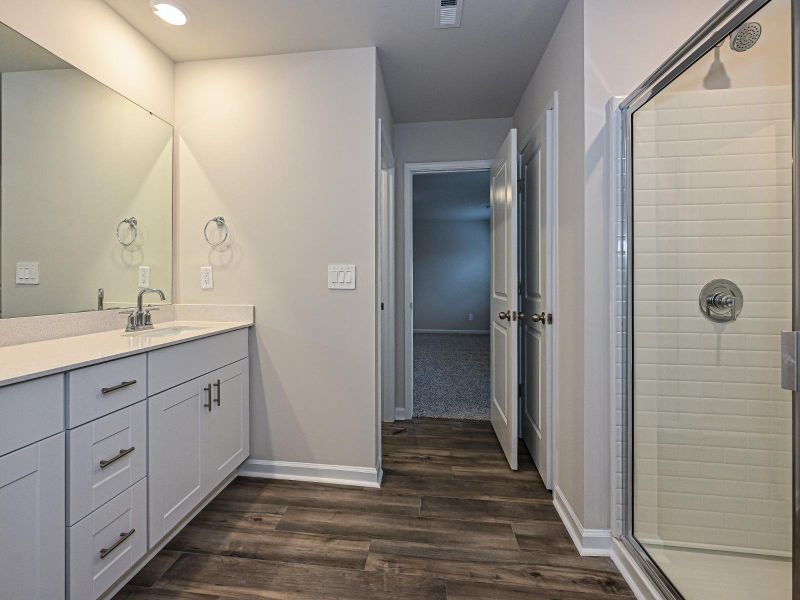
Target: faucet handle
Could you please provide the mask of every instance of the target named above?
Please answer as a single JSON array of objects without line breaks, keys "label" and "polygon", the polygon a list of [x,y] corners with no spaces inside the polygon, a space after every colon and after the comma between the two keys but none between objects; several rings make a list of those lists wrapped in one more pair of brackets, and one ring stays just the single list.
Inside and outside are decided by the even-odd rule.
[{"label": "faucet handle", "polygon": [[151,312],[153,311],[157,311],[160,309],[156,308],[146,308],[144,311],[144,325],[147,326],[152,325],[152,317]]},{"label": "faucet handle", "polygon": [[123,314],[128,316],[127,321],[126,332],[136,331],[136,310],[125,310],[118,313]]}]

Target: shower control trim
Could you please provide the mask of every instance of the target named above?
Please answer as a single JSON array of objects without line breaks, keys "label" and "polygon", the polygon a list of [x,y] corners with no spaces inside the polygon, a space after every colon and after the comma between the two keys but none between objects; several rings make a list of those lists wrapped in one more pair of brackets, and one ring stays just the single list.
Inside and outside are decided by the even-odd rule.
[{"label": "shower control trim", "polygon": [[716,279],[707,283],[702,289],[699,296],[700,309],[707,318],[716,322],[724,322],[735,321],[741,312],[743,305],[743,295],[740,288],[734,283],[725,279]]}]

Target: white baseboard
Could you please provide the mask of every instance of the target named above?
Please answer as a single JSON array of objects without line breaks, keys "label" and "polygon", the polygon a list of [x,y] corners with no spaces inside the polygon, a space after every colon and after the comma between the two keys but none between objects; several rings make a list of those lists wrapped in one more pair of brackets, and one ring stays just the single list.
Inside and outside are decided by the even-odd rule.
[{"label": "white baseboard", "polygon": [[553,501],[556,509],[579,553],[583,556],[611,556],[611,532],[607,529],[585,529],[576,515],[572,507],[558,486],[553,490]]},{"label": "white baseboard", "polygon": [[250,458],[242,466],[239,471],[241,476],[301,481],[342,485],[349,485],[363,487],[380,487],[380,477],[377,468],[317,464],[267,460]]},{"label": "white baseboard", "polygon": [[433,334],[476,334],[487,335],[491,332],[488,330],[454,330],[432,329],[414,329],[412,333]]},{"label": "white baseboard", "polygon": [[663,596],[659,593],[657,589],[651,582],[649,578],[641,569],[625,547],[617,540],[612,537],[611,546],[611,558],[633,592],[637,600],[663,600]]},{"label": "white baseboard", "polygon": [[611,558],[638,600],[663,600],[663,596],[659,592],[626,549],[619,541],[612,537],[610,530],[600,529],[585,529],[578,518],[571,505],[557,485],[553,491],[554,505],[579,553],[583,556],[606,556]]},{"label": "white baseboard", "polygon": [[407,420],[406,412],[405,407],[396,407],[395,410],[395,420],[398,421]]}]

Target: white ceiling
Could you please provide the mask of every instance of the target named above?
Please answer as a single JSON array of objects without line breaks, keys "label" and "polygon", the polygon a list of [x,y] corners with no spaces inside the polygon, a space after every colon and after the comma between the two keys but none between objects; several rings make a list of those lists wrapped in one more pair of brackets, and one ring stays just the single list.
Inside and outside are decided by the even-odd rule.
[{"label": "white ceiling", "polygon": [[414,220],[448,221],[452,220],[465,221],[481,221],[490,219],[490,171],[475,171],[476,172],[418,174],[413,177],[413,214]]},{"label": "white ceiling", "polygon": [[150,12],[148,0],[105,0],[108,4],[176,62],[205,59],[278,54],[318,50],[376,46],[396,122],[407,122],[502,117],[511,117],[568,0],[464,0],[461,28],[434,29],[434,0],[179,0],[190,14],[190,23],[180,29],[163,23]]}]

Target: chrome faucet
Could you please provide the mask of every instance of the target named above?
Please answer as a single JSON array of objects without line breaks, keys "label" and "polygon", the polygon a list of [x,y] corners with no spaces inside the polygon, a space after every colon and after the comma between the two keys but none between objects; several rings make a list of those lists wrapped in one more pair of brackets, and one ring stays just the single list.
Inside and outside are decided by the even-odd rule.
[{"label": "chrome faucet", "polygon": [[154,293],[159,295],[161,300],[165,302],[165,295],[163,291],[159,289],[145,288],[138,292],[137,299],[137,306],[136,310],[123,311],[119,314],[128,314],[128,320],[125,332],[131,332],[153,328],[151,312],[159,308],[153,308],[143,309],[143,295],[147,293]]}]

